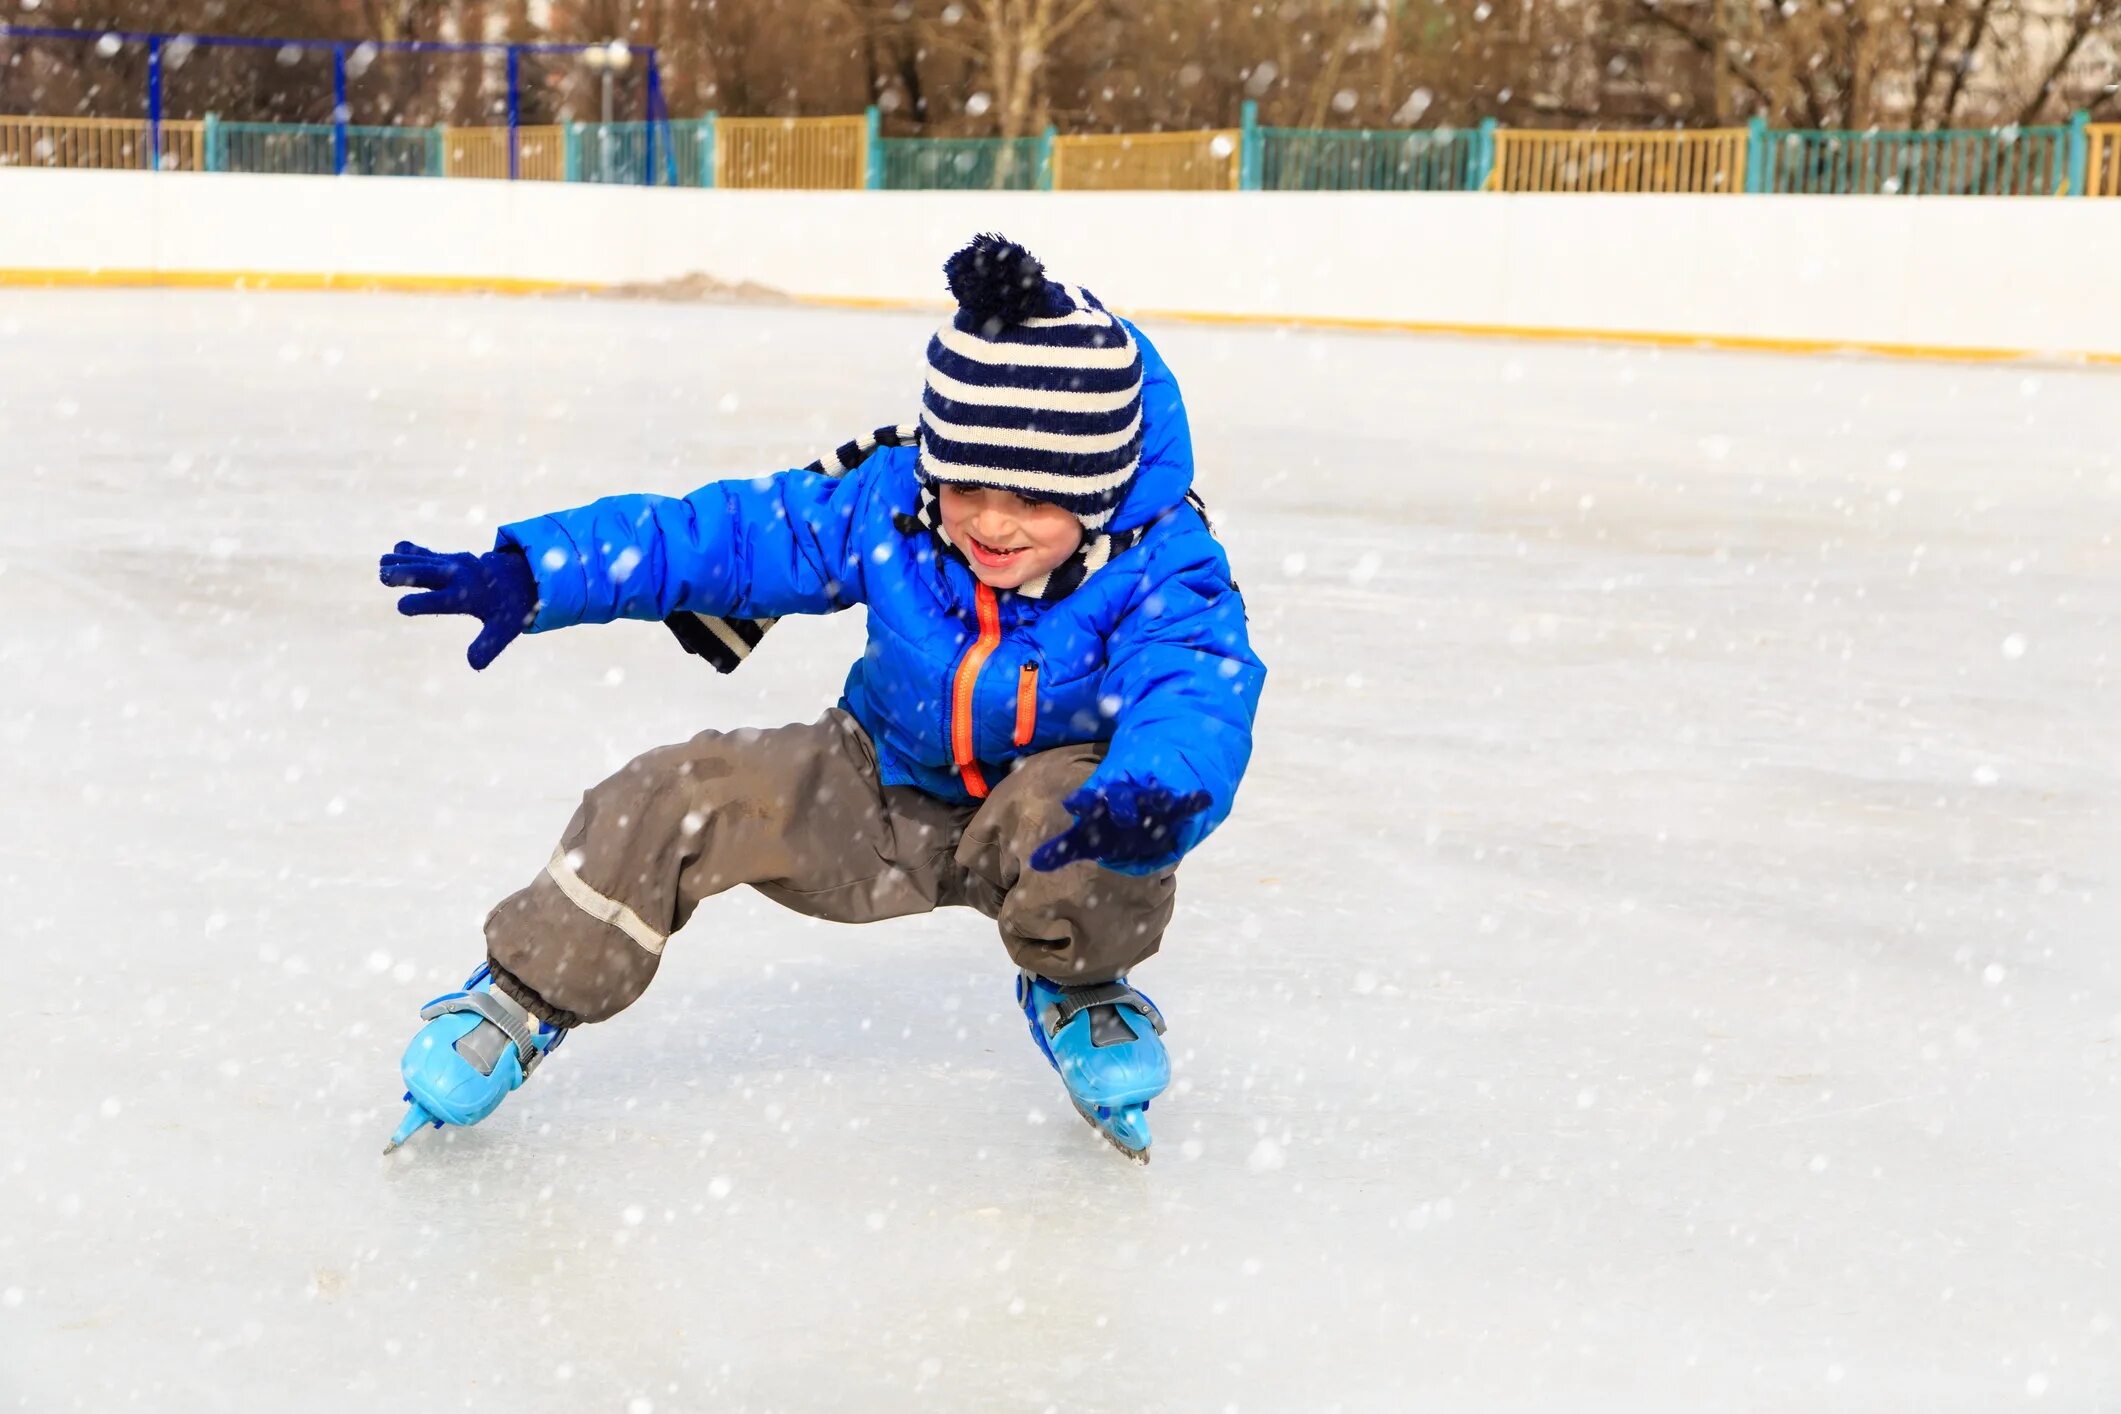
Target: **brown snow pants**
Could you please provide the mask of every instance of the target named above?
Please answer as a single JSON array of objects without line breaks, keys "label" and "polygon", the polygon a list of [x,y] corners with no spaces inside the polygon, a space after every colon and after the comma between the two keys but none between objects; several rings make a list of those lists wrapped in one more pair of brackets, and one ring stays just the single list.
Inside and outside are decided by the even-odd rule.
[{"label": "brown snow pants", "polygon": [[546,1021],[567,1025],[604,1020],[636,1001],[655,975],[665,943],[702,900],[742,883],[807,916],[858,924],[951,906],[969,906],[996,921],[1013,962],[1060,983],[1109,982],[1156,952],[1175,905],[1175,872],[1135,878],[1080,861],[1047,874],[1028,869],[1029,853],[1071,822],[1060,801],[1086,779],[1104,754],[1102,745],[1067,746],[1023,759],[977,804],[953,804],[910,787],[881,785],[874,745],[852,716],[835,708],[814,724],[714,732],[645,753],[586,794],[543,873],[489,913],[484,932],[500,984]]}]

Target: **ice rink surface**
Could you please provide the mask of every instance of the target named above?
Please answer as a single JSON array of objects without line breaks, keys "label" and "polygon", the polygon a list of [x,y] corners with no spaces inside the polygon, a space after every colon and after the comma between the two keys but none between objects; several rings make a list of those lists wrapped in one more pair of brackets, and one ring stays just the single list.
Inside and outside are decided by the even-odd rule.
[{"label": "ice rink surface", "polygon": [[1132,1168],[1081,1125],[1024,1033],[992,928],[970,912],[845,930],[731,894],[701,909],[636,1009],[584,1032],[491,1120],[381,1158],[417,1007],[478,962],[483,911],[540,867],[581,790],[641,750],[711,727],[814,719],[860,642],[855,618],[785,625],[738,676],[720,680],[649,624],[526,638],[478,677],[463,665],[470,621],[400,619],[374,565],[395,539],[482,550],[497,522],[623,490],[668,490],[798,464],[850,434],[916,413],[927,318],[797,309],[289,294],[0,293],[0,968],[10,999],[0,1111],[0,1407],[34,1410],[1613,1410],[2115,1410],[2121,1388],[2121,374],[1150,326],[1188,393],[1203,476],[1271,669],[1253,767],[1232,823],[1187,863],[1166,953],[1136,977],[1169,1013],[1177,1086],[1155,1109],[1155,1163]]}]

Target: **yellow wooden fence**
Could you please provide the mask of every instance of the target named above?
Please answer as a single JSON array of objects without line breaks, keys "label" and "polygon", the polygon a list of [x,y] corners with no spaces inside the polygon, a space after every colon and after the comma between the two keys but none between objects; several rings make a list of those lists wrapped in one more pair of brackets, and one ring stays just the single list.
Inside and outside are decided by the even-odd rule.
[{"label": "yellow wooden fence", "polygon": [[[443,131],[444,175],[453,178],[509,179],[509,129],[505,127],[445,127]],[[534,125],[517,127],[517,175],[522,180],[562,181],[565,175],[565,131],[561,125]]]},{"label": "yellow wooden fence", "polygon": [[2121,197],[2121,124],[2097,124],[2087,127],[2086,197]]},{"label": "yellow wooden fence", "polygon": [[[88,169],[136,169],[146,167],[151,127],[145,120],[0,116],[0,166]],[[161,124],[161,166],[169,170],[199,171],[203,166],[203,123],[196,121],[166,121]]]},{"label": "yellow wooden fence", "polygon": [[714,130],[715,186],[736,188],[853,189],[867,186],[868,152],[868,123],[864,116],[797,119],[717,117]]},{"label": "yellow wooden fence", "polygon": [[1515,192],[1619,193],[1744,193],[1746,182],[1747,130],[1733,128],[1652,132],[1553,132],[1504,129],[1495,132],[1495,162],[1488,189]]},{"label": "yellow wooden fence", "polygon": [[1055,190],[1236,190],[1240,186],[1242,138],[1239,130],[1207,130],[1167,133],[1057,136],[1053,144],[1052,183]]}]

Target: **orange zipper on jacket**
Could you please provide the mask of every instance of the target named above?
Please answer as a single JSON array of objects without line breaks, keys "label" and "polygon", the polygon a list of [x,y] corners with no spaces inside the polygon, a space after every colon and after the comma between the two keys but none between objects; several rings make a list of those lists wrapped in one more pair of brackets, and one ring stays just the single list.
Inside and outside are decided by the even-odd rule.
[{"label": "orange zipper on jacket", "polygon": [[1020,671],[1017,695],[1017,708],[1013,744],[1019,748],[1029,746],[1035,731],[1037,699],[1038,667],[1036,661],[1026,661]]},{"label": "orange zipper on jacket", "polygon": [[1001,638],[997,598],[992,588],[981,582],[977,587],[976,600],[979,635],[958,664],[953,681],[951,737],[954,761],[969,794],[977,799],[987,797],[989,790],[974,756],[974,692],[979,675]]}]

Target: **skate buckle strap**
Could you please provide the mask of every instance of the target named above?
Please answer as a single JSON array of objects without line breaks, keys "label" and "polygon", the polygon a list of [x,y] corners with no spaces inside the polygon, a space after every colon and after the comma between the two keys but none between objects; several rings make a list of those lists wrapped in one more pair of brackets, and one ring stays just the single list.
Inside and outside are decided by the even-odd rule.
[{"label": "skate buckle strap", "polygon": [[1122,981],[1091,986],[1059,988],[1059,999],[1043,1008],[1041,1020],[1049,1036],[1054,1036],[1080,1013],[1095,1007],[1124,1005],[1136,1009],[1149,1021],[1158,1036],[1165,1032],[1165,1023],[1155,1005]]},{"label": "skate buckle strap", "polygon": [[443,1015],[469,1011],[500,1028],[515,1047],[526,1080],[545,1055],[534,1043],[536,1029],[526,1013],[520,1013],[491,992],[475,990],[439,998],[421,1009],[420,1016],[423,1021],[430,1021]]}]

